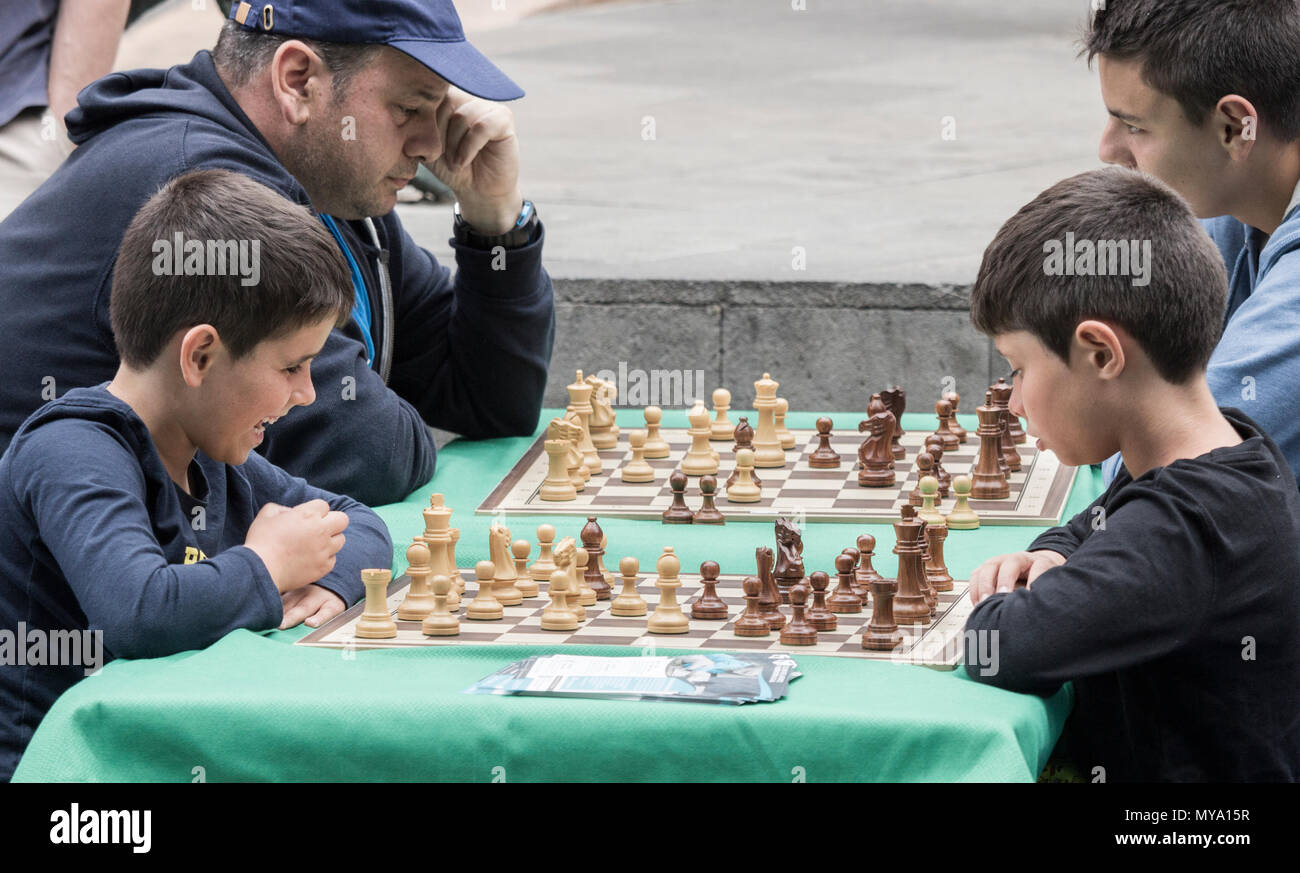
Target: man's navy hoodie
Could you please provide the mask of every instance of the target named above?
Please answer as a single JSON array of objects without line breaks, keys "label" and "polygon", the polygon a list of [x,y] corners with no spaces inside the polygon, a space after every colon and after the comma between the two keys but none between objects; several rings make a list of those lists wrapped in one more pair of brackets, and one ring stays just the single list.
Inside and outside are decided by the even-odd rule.
[{"label": "man's navy hoodie", "polygon": [[[554,335],[552,282],[541,265],[542,230],[530,244],[508,252],[506,270],[492,270],[493,253],[456,245],[456,276],[415,243],[393,212],[372,220],[378,247],[365,221],[337,222],[364,277],[370,304],[375,360],[369,365],[361,329],[354,323],[334,332],[312,367],[317,396],[314,405],[298,408],[268,431],[259,451],[278,466],[320,487],[374,505],[399,501],[433,477],[436,449],[426,423],[473,438],[529,434],[536,428]],[[167,69],[113,73],[88,87],[67,119],[69,135],[80,146],[58,171],[0,225],[0,374],[0,451],[7,445],[23,421],[45,402],[71,389],[110,381],[119,365],[108,314],[114,260],[125,229],[142,204],[172,177],[199,168],[222,168],[242,173],[309,208],[307,191],[285,168],[218,78],[210,53],[204,51],[187,64]]]}]

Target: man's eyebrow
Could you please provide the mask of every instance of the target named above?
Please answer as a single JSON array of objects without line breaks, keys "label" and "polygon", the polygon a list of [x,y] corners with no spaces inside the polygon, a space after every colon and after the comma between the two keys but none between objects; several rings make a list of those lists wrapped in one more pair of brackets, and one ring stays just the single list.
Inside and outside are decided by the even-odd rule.
[{"label": "man's eyebrow", "polygon": [[1116,110],[1108,108],[1109,114],[1122,121],[1133,123],[1142,123],[1143,119],[1138,116],[1133,115]]},{"label": "man's eyebrow", "polygon": [[431,102],[437,102],[445,96],[445,93],[440,94],[428,88],[422,87],[411,89],[410,94],[420,97]]}]

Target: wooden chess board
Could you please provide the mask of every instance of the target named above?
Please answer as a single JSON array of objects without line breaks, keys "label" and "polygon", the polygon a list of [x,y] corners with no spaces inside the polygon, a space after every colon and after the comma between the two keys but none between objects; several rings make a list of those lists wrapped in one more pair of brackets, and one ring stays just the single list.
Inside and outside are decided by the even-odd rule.
[{"label": "wooden chess board", "polygon": [[[857,485],[857,450],[863,438],[854,432],[833,435],[831,445],[843,458],[840,468],[813,469],[807,459],[818,444],[816,430],[792,429],[796,448],[788,450],[786,467],[755,469],[762,482],[762,498],[758,503],[738,504],[727,501],[722,486],[736,464],[731,441],[709,443],[720,456],[716,506],[731,520],[772,521],[781,515],[811,521],[892,522],[918,482],[914,460],[930,431],[911,429],[900,439],[907,455],[896,463],[897,485],[891,488],[865,488]],[[545,435],[541,435],[477,509],[477,514],[538,514],[661,519],[661,513],[671,505],[670,474],[678,468],[692,441],[685,428],[663,428],[660,433],[671,448],[668,458],[646,460],[656,473],[653,483],[623,483],[617,471],[632,458],[626,428],[621,431],[617,448],[598,451],[603,468],[572,501],[544,501],[539,494],[549,465],[544,449]],[[1054,525],[1060,522],[1077,468],[1062,464],[1053,453],[1028,445],[1019,445],[1023,471],[1010,475],[1010,497],[1003,500],[970,500],[984,525]],[[943,468],[954,477],[973,472],[980,441],[971,432],[966,443],[942,456]],[[698,478],[692,477],[687,488],[687,504],[694,510],[700,505]],[[955,502],[951,493],[940,505],[941,512],[949,512]]]},{"label": "wooden chess board", "polygon": [[[567,645],[622,646],[637,648],[687,649],[801,653],[916,664],[951,671],[962,661],[964,624],[971,611],[967,581],[955,581],[953,591],[940,593],[936,613],[927,627],[900,626],[904,639],[901,647],[892,652],[867,651],[861,647],[862,631],[872,618],[870,604],[859,614],[837,614],[837,630],[819,632],[815,646],[789,646],[779,643],[779,631],[760,638],[735,637],[732,627],[744,608],[743,575],[720,575],[716,591],[732,610],[729,619],[710,621],[691,619],[691,629],[685,634],[648,634],[646,629],[648,614],[654,611],[659,593],[651,576],[641,576],[637,589],[648,605],[647,617],[622,617],[609,614],[610,601],[600,601],[587,608],[587,619],[574,631],[547,631],[540,628],[540,616],[547,603],[548,582],[539,582],[540,596],[503,608],[505,618],[495,621],[475,621],[464,618],[464,608],[478,588],[473,572],[461,571],[468,589],[462,597],[460,635],[452,637],[425,637],[420,622],[397,620],[397,637],[381,640],[358,638],[353,631],[365,608],[361,602],[301,639],[296,645],[350,649],[397,648],[455,645],[534,645],[552,647]],[[682,573],[676,597],[689,617],[688,603],[700,592],[700,575]],[[389,585],[387,605],[395,620],[410,579],[404,575]],[[614,575],[613,596],[622,590],[622,580]],[[790,606],[781,607],[788,618]],[[833,575],[828,595],[836,584]]]}]

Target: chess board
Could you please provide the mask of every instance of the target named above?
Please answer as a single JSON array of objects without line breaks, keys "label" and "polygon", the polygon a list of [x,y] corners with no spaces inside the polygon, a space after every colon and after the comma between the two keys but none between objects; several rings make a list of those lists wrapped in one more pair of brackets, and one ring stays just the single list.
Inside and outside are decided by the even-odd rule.
[{"label": "chess board", "polygon": [[[871,619],[870,604],[860,614],[837,614],[837,630],[819,632],[815,646],[789,646],[779,643],[779,631],[760,638],[735,637],[733,622],[744,610],[743,575],[720,575],[716,591],[731,609],[728,620],[690,620],[691,628],[686,634],[648,634],[646,628],[648,614],[654,612],[659,593],[651,576],[642,576],[636,589],[647,602],[647,616],[625,617],[610,615],[608,599],[587,607],[587,619],[574,631],[547,631],[540,628],[540,616],[547,603],[547,582],[539,582],[539,597],[525,599],[521,605],[503,607],[504,618],[496,621],[475,621],[464,618],[464,607],[475,594],[477,583],[472,572],[462,571],[468,589],[462,597],[460,635],[451,637],[425,637],[420,622],[396,620],[396,613],[406,593],[409,577],[403,576],[389,584],[387,605],[397,624],[397,637],[380,640],[358,638],[353,631],[365,608],[361,602],[301,639],[297,645],[347,649],[401,648],[454,645],[534,645],[552,647],[567,645],[621,646],[636,648],[687,649],[798,653],[916,664],[951,671],[961,662],[964,625],[971,610],[967,581],[955,581],[953,591],[940,593],[935,614],[927,627],[900,626],[904,640],[898,650],[883,652],[862,649],[862,632]],[[699,574],[681,574],[677,597],[689,617],[688,603],[701,591]],[[622,590],[622,580],[614,575],[613,596]],[[790,606],[782,607],[788,618]]]},{"label": "chess board", "polygon": [[[832,435],[831,445],[842,457],[840,468],[816,469],[809,466],[808,458],[818,444],[816,430],[791,429],[796,441],[783,468],[756,468],[762,483],[762,498],[758,503],[740,504],[728,502],[722,486],[736,465],[731,441],[709,443],[720,456],[717,506],[730,520],[773,521],[780,515],[810,521],[892,522],[918,482],[914,461],[930,431],[911,429],[900,440],[907,454],[895,464],[897,484],[891,488],[867,488],[857,485],[857,452],[863,438],[854,432]],[[685,428],[663,428],[660,433],[671,448],[668,458],[646,460],[656,473],[653,483],[623,483],[617,472],[631,457],[626,428],[621,431],[616,448],[598,451],[604,469],[592,477],[574,501],[544,501],[539,494],[549,465],[544,449],[545,434],[541,435],[477,509],[477,514],[538,514],[661,519],[661,513],[671,505],[670,474],[678,468],[692,441]],[[1041,452],[1032,445],[1018,445],[1023,471],[1011,474],[1009,499],[969,501],[985,525],[1054,525],[1060,522],[1077,468],[1062,464],[1050,450]],[[980,444],[972,432],[964,445],[943,454],[942,465],[952,477],[972,473]],[[689,480],[686,503],[693,509],[699,507],[698,478]],[[945,514],[954,506],[952,493],[939,507]]]}]

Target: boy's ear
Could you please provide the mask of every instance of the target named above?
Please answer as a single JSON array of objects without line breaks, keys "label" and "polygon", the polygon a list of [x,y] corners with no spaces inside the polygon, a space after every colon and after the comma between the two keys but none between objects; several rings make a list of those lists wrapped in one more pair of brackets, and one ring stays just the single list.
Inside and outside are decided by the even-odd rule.
[{"label": "boy's ear", "polygon": [[1086,320],[1077,324],[1073,337],[1072,361],[1075,355],[1082,355],[1088,369],[1099,379],[1114,379],[1124,372],[1126,364],[1125,344],[1121,336],[1122,330],[1100,321]]},{"label": "boy's ear", "polygon": [[1233,160],[1244,160],[1250,153],[1259,134],[1259,117],[1252,103],[1241,95],[1231,94],[1220,98],[1213,111],[1212,123],[1218,132],[1219,142]]},{"label": "boy's ear", "polygon": [[201,324],[191,328],[182,335],[180,346],[180,364],[182,376],[188,387],[199,387],[212,370],[216,352],[221,348],[221,341],[216,328],[208,324]]}]

